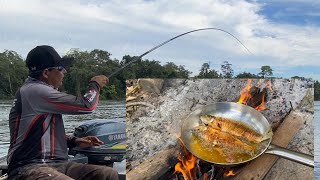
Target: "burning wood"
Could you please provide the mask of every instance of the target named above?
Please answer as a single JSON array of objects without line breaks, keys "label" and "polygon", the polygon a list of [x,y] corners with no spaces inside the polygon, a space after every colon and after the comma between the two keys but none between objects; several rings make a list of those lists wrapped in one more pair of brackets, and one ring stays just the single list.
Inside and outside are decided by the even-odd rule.
[{"label": "burning wood", "polygon": [[[291,110],[298,108],[300,102],[307,92],[309,87],[308,82],[295,80],[291,80],[275,79],[271,81],[259,80],[251,80],[250,87],[246,87],[250,83],[246,80],[233,80],[229,79],[225,80],[187,80],[178,79],[174,80],[166,80],[162,89],[161,93],[148,99],[147,102],[157,107],[152,111],[150,108],[142,107],[137,111],[133,112],[129,118],[127,126],[128,132],[128,143],[129,147],[128,154],[129,170],[137,166],[147,158],[152,156],[158,152],[160,152],[169,145],[176,146],[176,139],[174,135],[180,132],[181,122],[184,119],[194,110],[207,104],[224,101],[233,102],[240,100],[238,93],[247,94],[247,97],[240,97],[245,101],[247,105],[258,108],[261,112],[271,123],[274,130],[278,127]],[[226,168],[215,166],[197,159],[193,166],[196,171],[196,177],[199,179],[211,179],[215,177],[222,177],[229,172]],[[175,175],[181,179],[185,177],[182,172]],[[182,166],[187,163],[180,162],[181,169],[187,169]],[[241,91],[245,86],[246,91]],[[135,118],[134,122],[129,119]],[[232,169],[235,173],[237,170]]]},{"label": "burning wood", "polygon": [[252,98],[251,94],[250,93],[251,85],[252,81],[253,80],[249,79],[247,85],[240,93],[240,98],[238,102],[238,103],[243,104],[245,104],[246,105],[248,100]]},{"label": "burning wood", "polygon": [[[184,180],[192,180],[201,179],[205,180],[222,179],[220,178],[235,176],[235,174],[233,170],[228,168],[222,167],[218,167],[206,162],[201,160],[196,157],[191,153],[183,146],[182,147],[182,153],[180,152],[177,158],[178,158],[180,162],[179,162],[175,165],[175,169],[174,173],[177,173],[176,178],[177,179],[183,179],[178,175],[181,173]],[[206,168],[211,166],[211,169]]]},{"label": "burning wood", "polygon": [[261,104],[255,107],[256,110],[261,111],[265,109],[266,109],[265,104],[264,100],[265,102],[265,95],[264,93],[261,99]]},{"label": "burning wood", "polygon": [[[249,79],[245,88],[244,87],[240,93],[240,99],[239,97],[238,103],[250,106],[254,108],[259,111],[261,111],[265,109],[265,102],[267,91],[267,89],[265,88],[261,88],[253,86],[253,88],[251,85],[252,81],[253,80]],[[267,81],[265,87],[269,88],[268,89],[272,90],[272,88],[271,81]]]},{"label": "burning wood", "polygon": [[178,154],[177,159],[181,162],[178,162],[175,166],[175,172],[179,172],[182,173],[185,180],[191,180],[196,179],[196,170],[195,166],[197,159],[194,155],[187,150],[183,142],[180,138],[178,138],[180,143],[183,150]]},{"label": "burning wood", "polygon": [[180,155],[178,158],[180,161],[175,166],[175,172],[179,172],[182,173],[185,180],[191,180],[196,179],[196,170],[195,166],[197,158],[193,155],[190,153],[189,152],[186,156],[186,157]]},{"label": "burning wood", "polygon": [[[236,162],[246,161],[243,158],[248,158],[249,159],[256,155],[251,151],[253,148],[257,148],[258,146],[253,146],[253,145],[246,144],[250,142],[247,138],[248,138],[252,141],[254,140],[255,143],[260,143],[263,139],[262,135],[250,128],[238,123],[240,123],[235,121],[234,122],[232,120],[221,118],[210,115],[202,115],[200,118],[202,122],[206,124],[205,126],[201,125],[194,129],[197,130],[197,136],[199,136],[200,140],[199,142],[201,147],[194,148],[195,150],[199,149],[201,153],[198,153],[198,155],[205,157],[206,155],[212,156],[214,160],[211,161],[219,163],[227,161],[226,162]],[[193,155],[185,147],[185,145],[181,143],[183,145],[183,152],[188,155],[187,156],[178,156],[178,158],[181,161],[176,164],[175,166],[175,172],[179,172],[182,173],[185,180],[199,179],[196,177],[196,168],[197,166],[195,164],[197,158]],[[245,88],[242,89],[238,103],[245,104],[246,105],[253,105],[253,108],[260,110],[260,111],[266,108],[264,104],[264,97],[267,92],[263,91],[261,92],[262,96],[259,95],[260,92],[256,92],[256,89],[254,91],[251,91],[254,87],[251,87],[252,80],[249,79]],[[225,177],[234,176],[233,170],[230,170],[228,172],[224,172]],[[207,148],[206,144],[204,147],[203,143],[200,142],[206,142],[207,144],[210,144],[210,151],[206,150]],[[251,156],[243,156],[244,152],[250,152]],[[238,136],[239,138],[245,138],[246,141],[243,141],[237,138]],[[226,146],[227,144],[221,144],[221,143],[232,143],[230,144],[231,146]],[[204,179],[208,177],[206,171],[204,175]],[[219,149],[218,153],[214,153],[215,151],[212,150]],[[262,102],[257,105],[257,103],[252,103],[252,102]],[[217,159],[223,159],[223,161],[220,162]],[[258,136],[261,140],[257,141]],[[271,135],[265,138],[271,138]],[[244,152],[241,151],[241,148],[243,148]],[[225,157],[225,158],[217,158],[217,157]],[[241,159],[235,159],[236,157]],[[181,139],[179,138],[180,141],[182,142]],[[251,103],[248,104],[249,101]],[[228,155],[226,156],[226,152]],[[201,129],[201,127],[204,127]],[[205,137],[207,138],[203,139]],[[234,148],[235,150],[232,150]],[[249,148],[251,148],[249,151]],[[257,151],[259,153],[260,151]]]}]

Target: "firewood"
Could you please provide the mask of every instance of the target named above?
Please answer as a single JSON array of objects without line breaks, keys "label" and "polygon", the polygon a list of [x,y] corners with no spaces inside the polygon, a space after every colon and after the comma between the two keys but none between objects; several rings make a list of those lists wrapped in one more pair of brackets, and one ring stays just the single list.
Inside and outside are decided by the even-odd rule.
[{"label": "firewood", "polygon": [[127,173],[126,178],[128,180],[152,180],[159,179],[165,175],[169,170],[173,168],[173,167],[177,162],[177,160],[176,155],[178,151],[177,148],[172,148],[164,150],[163,150],[158,153],[145,161],[141,164],[132,170]]}]

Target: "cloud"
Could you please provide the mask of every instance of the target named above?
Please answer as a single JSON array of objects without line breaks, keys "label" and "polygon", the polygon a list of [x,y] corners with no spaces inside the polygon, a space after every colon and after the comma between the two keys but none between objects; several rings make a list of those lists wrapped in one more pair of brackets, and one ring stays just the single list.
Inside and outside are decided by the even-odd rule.
[{"label": "cloud", "polygon": [[[319,26],[311,23],[304,25],[271,21],[268,14],[260,13],[266,5],[267,1],[256,1],[234,0],[229,1],[217,0],[187,0],[182,2],[163,0],[146,1],[140,0],[127,1],[123,0],[99,1],[90,1],[74,0],[66,1],[58,0],[53,2],[37,0],[28,1],[16,0],[0,1],[0,21],[2,25],[0,36],[0,49],[6,49],[15,50],[24,57],[30,49],[39,44],[49,44],[57,48],[60,54],[65,54],[70,48],[79,48],[83,50],[90,50],[96,48],[106,50],[113,54],[114,58],[121,59],[124,54],[139,55],[158,44],[181,33],[198,28],[215,27],[223,29],[233,34],[245,44],[253,54],[249,54],[235,39],[223,32],[206,31],[194,33],[171,42],[146,56],[145,58],[159,60],[164,62],[171,61],[177,64],[185,65],[190,71],[198,72],[203,62],[213,61],[218,63],[226,60],[238,67],[247,70],[257,69],[263,65],[269,65],[273,67],[294,67],[300,65],[320,66],[319,56],[320,42],[320,33]],[[305,5],[311,5],[319,7],[319,3],[303,1]],[[289,3],[302,3],[296,0]],[[310,12],[315,16],[319,14]]]}]

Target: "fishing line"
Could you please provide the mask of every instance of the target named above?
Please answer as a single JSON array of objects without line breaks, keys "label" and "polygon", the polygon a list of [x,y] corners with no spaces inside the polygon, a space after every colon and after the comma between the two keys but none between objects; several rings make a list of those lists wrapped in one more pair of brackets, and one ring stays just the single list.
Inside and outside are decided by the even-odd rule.
[{"label": "fishing line", "polygon": [[197,31],[210,30],[216,30],[224,32],[228,34],[238,41],[250,54],[252,54],[250,50],[236,37],[232,34],[225,30],[218,28],[200,28],[202,29],[197,29],[183,33],[172,38],[166,41],[165,41],[149,50],[137,57],[136,58],[136,59],[131,61],[126,64],[109,75],[108,74],[108,78],[112,77],[114,75],[129,65],[135,62],[156,49],[166,44],[171,41],[187,34],[192,33]]}]

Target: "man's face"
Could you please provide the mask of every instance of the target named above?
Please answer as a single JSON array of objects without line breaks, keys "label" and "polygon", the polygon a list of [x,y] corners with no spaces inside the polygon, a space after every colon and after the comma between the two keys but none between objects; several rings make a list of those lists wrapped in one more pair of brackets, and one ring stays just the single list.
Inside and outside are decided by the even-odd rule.
[{"label": "man's face", "polygon": [[66,72],[66,70],[62,67],[54,67],[46,69],[45,69],[43,73],[44,73],[44,77],[46,78],[46,83],[53,86],[55,88],[59,88],[62,84],[64,76],[64,75]]}]

